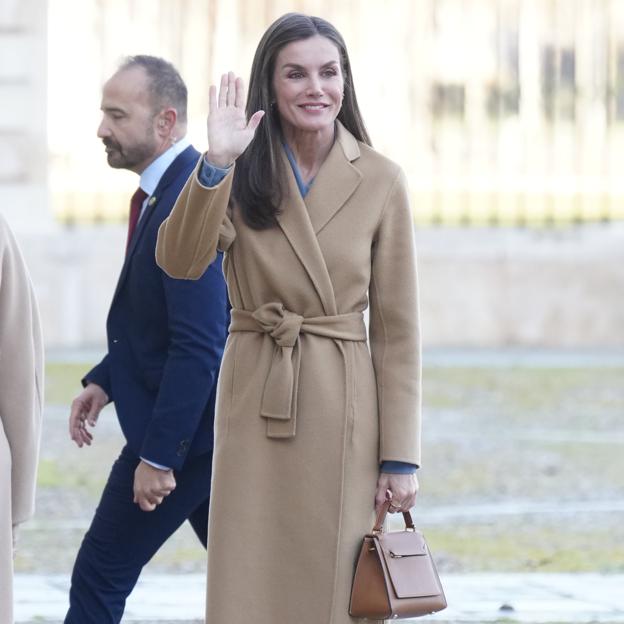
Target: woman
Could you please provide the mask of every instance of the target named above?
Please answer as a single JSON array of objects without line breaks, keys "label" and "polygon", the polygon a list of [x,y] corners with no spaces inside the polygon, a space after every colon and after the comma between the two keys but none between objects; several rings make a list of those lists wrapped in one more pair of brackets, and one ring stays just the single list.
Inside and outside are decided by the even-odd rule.
[{"label": "woman", "polygon": [[[411,216],[403,174],[397,166],[372,150],[358,109],[348,56],[341,35],[325,20],[290,13],[276,21],[263,36],[255,55],[245,116],[243,83],[231,73],[222,77],[219,93],[211,86],[208,125],[209,150],[183,190],[169,219],[160,227],[157,262],[171,276],[190,279],[200,276],[219,248],[225,252],[224,266],[232,307],[232,323],[220,373],[209,528],[207,620],[210,624],[337,624],[356,621],[347,614],[353,568],[361,538],[372,526],[375,508],[391,489],[395,512],[412,507],[418,486],[414,471],[419,462],[419,413],[420,367],[416,279]],[[370,354],[363,317],[370,300]]]},{"label": "woman", "polygon": [[20,251],[6,222],[0,216],[0,624],[13,624],[13,598],[12,594],[13,556],[17,527],[33,514],[41,419],[42,395],[43,347],[37,307],[29,277]]}]

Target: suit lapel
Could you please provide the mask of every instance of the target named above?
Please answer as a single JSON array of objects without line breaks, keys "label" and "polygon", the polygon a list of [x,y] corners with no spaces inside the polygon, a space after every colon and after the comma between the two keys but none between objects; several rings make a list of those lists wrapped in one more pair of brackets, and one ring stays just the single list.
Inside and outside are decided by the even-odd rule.
[{"label": "suit lapel", "polygon": [[287,193],[283,202],[282,211],[277,218],[279,225],[308,274],[321,300],[326,315],[338,314],[333,286],[317,237],[317,234],[350,197],[361,180],[361,173],[350,163],[350,157],[354,159],[359,155],[359,148],[355,139],[338,124],[338,136],[311,189],[304,203],[285,152],[281,152],[288,182]]},{"label": "suit lapel", "polygon": [[159,190],[158,187],[150,197],[139,221],[137,225],[126,254],[126,263],[130,259],[134,252],[150,219],[153,214],[159,198]]},{"label": "suit lapel", "polygon": [[138,247],[149,222],[152,218],[158,207],[159,202],[166,190],[176,179],[180,174],[184,167],[196,162],[200,155],[191,145],[180,154],[176,158],[167,169],[161,178],[155,190],[151,196],[141,218],[138,223],[129,246],[120,275],[115,293],[113,297],[114,302],[127,276],[132,257]]}]

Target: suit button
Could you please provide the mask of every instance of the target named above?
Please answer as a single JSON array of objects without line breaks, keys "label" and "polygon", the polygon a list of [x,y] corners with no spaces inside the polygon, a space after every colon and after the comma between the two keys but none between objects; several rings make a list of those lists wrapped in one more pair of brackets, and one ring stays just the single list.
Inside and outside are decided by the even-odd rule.
[{"label": "suit button", "polygon": [[188,450],[190,445],[189,440],[184,440],[179,443],[177,453],[178,456],[182,456],[187,453]]},{"label": "suit button", "polygon": [[118,339],[114,339],[112,340],[113,344],[117,344],[119,342]]}]

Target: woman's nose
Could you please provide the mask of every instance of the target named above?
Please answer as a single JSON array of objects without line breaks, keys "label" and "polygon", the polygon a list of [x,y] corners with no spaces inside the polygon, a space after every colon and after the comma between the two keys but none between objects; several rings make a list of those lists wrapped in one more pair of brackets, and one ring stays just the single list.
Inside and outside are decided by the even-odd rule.
[{"label": "woman's nose", "polygon": [[322,87],[319,78],[312,76],[309,80],[307,87],[307,95],[319,97],[323,94]]}]

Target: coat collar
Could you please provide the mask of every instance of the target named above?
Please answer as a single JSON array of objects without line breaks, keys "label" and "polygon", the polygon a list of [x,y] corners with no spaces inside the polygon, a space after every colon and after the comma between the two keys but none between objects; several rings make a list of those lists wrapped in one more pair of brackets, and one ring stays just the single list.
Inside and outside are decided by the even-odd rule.
[{"label": "coat collar", "polygon": [[363,174],[351,163],[360,157],[360,149],[356,139],[337,120],[336,125],[336,138],[333,146],[321,167],[305,199],[310,219],[315,233],[318,234],[323,228],[344,205],[360,183]]},{"label": "coat collar", "polygon": [[326,315],[338,314],[332,282],[318,240],[316,236],[342,207],[353,193],[362,179],[362,175],[356,167],[350,163],[359,157],[360,151],[356,139],[337,121],[337,135],[334,144],[315,179],[310,191],[304,201],[299,190],[286,154],[282,152],[283,165],[287,178],[286,194],[281,206],[282,212],[277,216],[278,223],[307,272],[321,300]]}]

